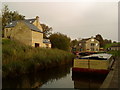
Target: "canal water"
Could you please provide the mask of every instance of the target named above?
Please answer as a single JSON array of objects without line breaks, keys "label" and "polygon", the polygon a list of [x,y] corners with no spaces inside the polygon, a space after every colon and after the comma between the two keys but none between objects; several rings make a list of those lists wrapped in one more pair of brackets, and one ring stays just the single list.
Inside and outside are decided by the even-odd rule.
[{"label": "canal water", "polygon": [[46,88],[76,88],[74,89],[81,88],[99,88],[103,82],[105,78],[105,75],[104,77],[102,76],[98,78],[99,77],[89,77],[89,75],[83,75],[83,76],[79,74],[76,74],[72,73],[72,65],[65,65],[63,66],[54,68],[47,70],[39,71],[39,72],[26,75],[22,75],[21,77],[9,78],[4,78],[2,81],[2,88],[39,88],[37,89]]}]

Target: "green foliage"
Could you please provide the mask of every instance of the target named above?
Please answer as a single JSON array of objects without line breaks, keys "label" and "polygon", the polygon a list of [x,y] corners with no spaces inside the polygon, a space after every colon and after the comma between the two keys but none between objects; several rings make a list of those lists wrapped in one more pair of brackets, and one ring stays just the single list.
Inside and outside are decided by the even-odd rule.
[{"label": "green foliage", "polygon": [[[111,50],[106,53],[108,53],[112,54],[114,56],[120,56],[120,50]],[[112,46],[119,46],[120,43],[119,42],[117,43],[116,41],[115,43],[107,44],[105,46],[106,49]]]},{"label": "green foliage", "polygon": [[104,47],[106,49],[112,46],[119,44],[120,43],[107,43],[109,44],[105,44]]},{"label": "green foliage", "polygon": [[75,39],[76,40],[72,40],[71,43],[71,47],[77,46],[79,43],[79,41]]},{"label": "green foliage", "polygon": [[120,50],[116,51],[110,51],[106,52],[109,53],[113,55],[114,56],[120,56]]},{"label": "green foliage", "polygon": [[114,44],[107,44],[103,47],[106,49],[112,46]]},{"label": "green foliage", "polygon": [[41,24],[41,25],[43,29],[43,38],[49,38],[49,37],[52,33],[52,27],[50,27],[44,24]]},{"label": "green foliage", "polygon": [[103,47],[104,46],[104,42],[103,37],[99,34],[97,34],[95,38],[100,42],[100,47]]},{"label": "green foliage", "polygon": [[8,24],[12,21],[18,20],[22,20],[26,17],[20,14],[16,11],[10,11],[8,7],[8,5],[4,5],[3,9],[2,10],[2,31],[4,29],[7,24]]},{"label": "green foliage", "polygon": [[54,67],[62,64],[62,63],[66,64],[65,63],[69,62],[73,59],[74,55],[73,54],[62,50],[54,49],[38,48],[36,48],[29,46],[24,45],[17,41],[12,41],[8,39],[3,39],[2,42],[2,63],[3,73],[3,77],[7,77],[6,76],[11,74],[16,75],[23,73],[25,73],[34,72],[39,66],[39,70],[42,69],[48,68],[50,67]]},{"label": "green foliage", "polygon": [[62,50],[69,51],[70,49],[70,38],[63,34],[59,33],[55,33],[50,36],[50,40],[52,45],[52,48],[57,48]]}]

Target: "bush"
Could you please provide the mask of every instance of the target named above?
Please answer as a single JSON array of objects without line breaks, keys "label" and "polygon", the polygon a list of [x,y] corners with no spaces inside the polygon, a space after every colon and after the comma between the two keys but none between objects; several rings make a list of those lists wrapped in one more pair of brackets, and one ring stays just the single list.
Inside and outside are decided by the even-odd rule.
[{"label": "bush", "polygon": [[67,51],[70,51],[70,38],[63,34],[59,33],[54,33],[56,34],[52,34],[50,37],[50,39],[52,46],[52,48],[56,48]]}]

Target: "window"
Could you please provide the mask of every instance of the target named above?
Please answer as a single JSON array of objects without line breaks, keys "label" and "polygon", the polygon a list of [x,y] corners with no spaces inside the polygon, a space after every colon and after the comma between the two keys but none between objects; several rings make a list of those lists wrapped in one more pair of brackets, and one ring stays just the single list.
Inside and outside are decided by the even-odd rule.
[{"label": "window", "polygon": [[35,43],[35,47],[39,47],[39,43]]},{"label": "window", "polygon": [[29,22],[32,23],[32,21]]},{"label": "window", "polygon": [[92,43],[91,42],[91,46],[94,46],[96,44]]}]

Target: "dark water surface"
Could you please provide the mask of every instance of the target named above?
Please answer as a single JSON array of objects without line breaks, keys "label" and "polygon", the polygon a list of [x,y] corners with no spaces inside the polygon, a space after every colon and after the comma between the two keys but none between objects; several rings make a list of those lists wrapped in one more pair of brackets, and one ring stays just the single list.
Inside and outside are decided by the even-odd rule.
[{"label": "dark water surface", "polygon": [[76,74],[72,73],[72,66],[70,65],[63,65],[65,66],[57,67],[52,69],[40,71],[39,72],[26,75],[22,75],[21,77],[11,78],[7,78],[2,80],[2,88],[99,88],[103,82],[103,79],[104,81],[105,77],[89,77],[89,75],[81,76],[80,74]]}]

